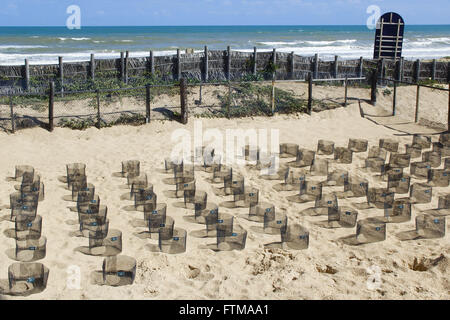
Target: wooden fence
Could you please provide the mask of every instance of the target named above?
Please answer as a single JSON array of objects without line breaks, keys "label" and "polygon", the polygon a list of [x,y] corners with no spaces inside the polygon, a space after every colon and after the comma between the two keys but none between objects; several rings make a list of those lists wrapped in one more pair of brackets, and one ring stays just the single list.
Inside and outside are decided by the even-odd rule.
[{"label": "wooden fence", "polygon": [[27,59],[23,66],[0,66],[0,94],[5,94],[19,92],[42,91],[50,81],[54,81],[58,91],[64,91],[65,86],[73,82],[100,79],[119,79],[127,84],[132,84],[133,80],[145,77],[152,77],[164,81],[174,81],[184,78],[188,80],[205,81],[229,81],[245,79],[254,76],[272,77],[274,71],[276,80],[305,79],[312,73],[314,79],[324,79],[344,77],[363,77],[370,78],[371,70],[378,68],[382,78],[393,78],[400,81],[417,82],[429,79],[445,83],[450,81],[450,63],[435,60],[427,62],[422,61],[396,60],[368,60],[363,58],[352,60],[341,60],[337,55],[333,61],[322,61],[317,54],[312,57],[299,56],[293,53],[282,53],[275,50],[271,52],[258,52],[256,48],[251,52],[244,52],[232,51],[230,47],[222,51],[218,50],[210,51],[206,46],[203,53],[182,53],[179,49],[175,55],[163,56],[155,56],[154,52],[150,51],[147,57],[129,58],[129,52],[122,52],[119,59],[96,59],[93,53],[89,62],[64,62],[62,56],[58,60],[58,64],[50,65],[30,65]]}]

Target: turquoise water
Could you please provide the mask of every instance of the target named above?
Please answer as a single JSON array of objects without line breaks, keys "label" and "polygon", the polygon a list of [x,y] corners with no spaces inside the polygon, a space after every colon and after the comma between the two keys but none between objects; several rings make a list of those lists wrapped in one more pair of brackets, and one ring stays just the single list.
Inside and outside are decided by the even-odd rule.
[{"label": "turquoise water", "polygon": [[[294,52],[298,54],[308,56],[318,53],[324,59],[332,59],[336,54],[345,59],[364,57],[371,58],[373,54],[374,30],[370,30],[365,26],[186,26],[172,27],[84,27],[80,30],[72,30],[62,27],[0,27],[0,65],[23,64],[23,59],[28,58],[32,64],[57,63],[57,56],[63,56],[65,61],[80,61],[89,60],[90,53],[95,53],[97,58],[118,58],[120,51],[129,50],[132,57],[147,56],[150,49],[154,50],[157,55],[172,54],[179,48],[193,48],[200,51],[206,44],[211,49],[224,50],[229,44],[233,50],[252,51],[255,45],[260,51],[276,49],[281,52]],[[450,25],[406,26],[403,56],[407,58],[436,58],[450,55]]]}]

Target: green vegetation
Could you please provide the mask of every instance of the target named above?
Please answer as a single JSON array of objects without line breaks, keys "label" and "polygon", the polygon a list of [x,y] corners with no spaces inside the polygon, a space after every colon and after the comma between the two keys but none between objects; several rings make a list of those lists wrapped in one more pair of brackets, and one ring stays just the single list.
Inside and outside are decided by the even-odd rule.
[{"label": "green vegetation", "polygon": [[392,93],[393,92],[389,89],[387,88],[383,90],[383,95],[386,96],[390,96]]}]

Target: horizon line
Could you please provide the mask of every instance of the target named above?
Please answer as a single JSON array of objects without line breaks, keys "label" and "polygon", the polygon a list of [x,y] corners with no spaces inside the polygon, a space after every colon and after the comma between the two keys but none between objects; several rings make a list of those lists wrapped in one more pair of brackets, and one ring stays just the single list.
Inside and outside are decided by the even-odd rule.
[{"label": "horizon line", "polygon": [[[230,25],[210,25],[206,24],[204,25],[86,25],[81,27],[81,29],[85,27],[238,27],[255,26],[259,27],[272,26],[284,26],[288,27],[301,26],[365,26],[365,24],[242,24]],[[66,28],[66,25],[34,25],[26,26],[28,25],[16,26],[12,26],[0,25],[0,27],[20,28],[25,27],[38,27],[61,28]],[[435,23],[437,24],[406,24],[412,26],[450,26],[450,24]]]}]

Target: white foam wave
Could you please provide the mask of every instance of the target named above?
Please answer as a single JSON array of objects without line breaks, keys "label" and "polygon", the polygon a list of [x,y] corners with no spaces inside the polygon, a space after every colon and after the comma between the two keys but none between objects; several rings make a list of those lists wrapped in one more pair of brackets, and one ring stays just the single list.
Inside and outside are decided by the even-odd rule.
[{"label": "white foam wave", "polygon": [[26,49],[43,48],[48,48],[47,46],[35,45],[0,45],[0,50],[3,49]]}]

